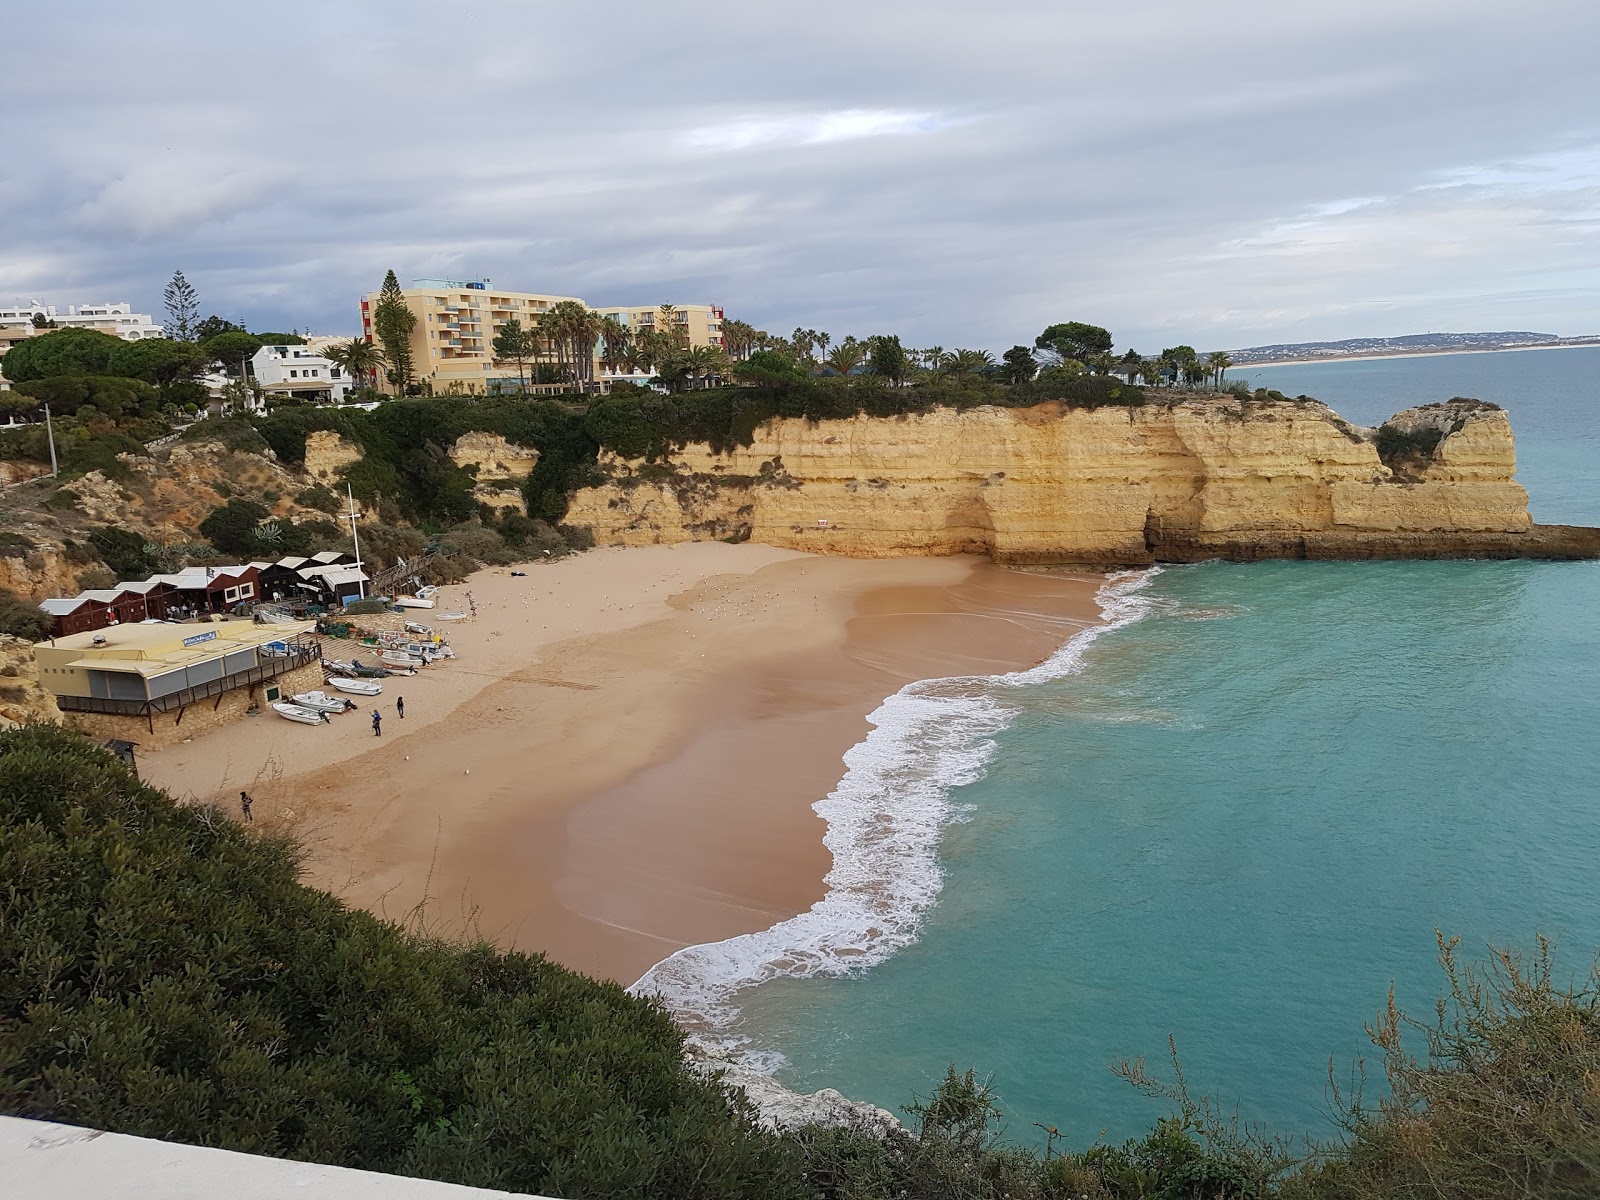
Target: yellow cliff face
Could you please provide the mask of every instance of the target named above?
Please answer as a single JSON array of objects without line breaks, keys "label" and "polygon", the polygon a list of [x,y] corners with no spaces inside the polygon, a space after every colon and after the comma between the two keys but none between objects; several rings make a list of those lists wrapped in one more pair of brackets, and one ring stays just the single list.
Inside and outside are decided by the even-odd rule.
[{"label": "yellow cliff face", "polygon": [[473,493],[475,500],[501,510],[509,509],[526,514],[521,487],[538,462],[538,451],[509,442],[502,435],[486,432],[469,432],[460,436],[448,452],[452,461],[458,467],[471,468],[474,472],[475,484]]},{"label": "yellow cliff face", "polygon": [[1379,458],[1372,432],[1351,426],[1321,403],[1215,397],[1128,409],[1071,410],[1054,403],[1027,409],[938,410],[908,417],[835,420],[774,419],[757,430],[754,445],[717,456],[704,445],[686,446],[663,465],[601,457],[612,482],[576,493],[566,521],[591,528],[599,544],[635,545],[737,537],[809,551],[864,557],[981,552],[1007,562],[1123,564],[1208,558],[1437,556],[1466,553],[1520,553],[1531,526],[1525,491],[1514,482],[1515,442],[1503,411],[1473,402],[1427,407],[1422,424],[1442,434],[1429,462],[1394,471]]}]

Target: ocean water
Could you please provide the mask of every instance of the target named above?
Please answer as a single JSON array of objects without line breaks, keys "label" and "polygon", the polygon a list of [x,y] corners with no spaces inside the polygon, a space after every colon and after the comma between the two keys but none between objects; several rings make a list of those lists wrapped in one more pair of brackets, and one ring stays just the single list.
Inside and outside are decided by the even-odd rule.
[{"label": "ocean water", "polygon": [[[1110,1074],[1114,1060],[1143,1056],[1160,1067],[1174,1037],[1190,1084],[1287,1133],[1330,1134],[1325,1088],[1330,1059],[1341,1079],[1370,1046],[1362,1030],[1394,984],[1399,1001],[1426,1018],[1440,985],[1433,930],[1459,936],[1468,950],[1554,936],[1561,965],[1582,972],[1600,939],[1600,563],[1202,564],[1119,578],[1106,588],[1114,622],[1021,676],[914,684],[874,713],[875,733],[850,753],[842,786],[822,804],[836,861],[830,896],[816,909],[765,933],[675,955],[641,981],[795,1088],[830,1087],[893,1109],[929,1091],[950,1062],[990,1075],[1019,1141],[1054,1123],[1077,1144],[1136,1135],[1165,1110]],[[1504,404],[1518,433],[1520,473],[1541,522],[1600,523],[1600,348],[1327,364],[1248,371],[1253,383],[1324,399],[1352,420],[1372,424],[1409,405],[1466,394]]]}]

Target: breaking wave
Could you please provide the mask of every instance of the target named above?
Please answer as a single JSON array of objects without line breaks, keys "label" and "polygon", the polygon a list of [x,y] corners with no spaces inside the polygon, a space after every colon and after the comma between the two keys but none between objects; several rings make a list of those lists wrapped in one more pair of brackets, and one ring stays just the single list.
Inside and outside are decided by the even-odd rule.
[{"label": "breaking wave", "polygon": [[952,790],[979,780],[995,752],[994,736],[1008,725],[1017,710],[1005,700],[1005,691],[1073,675],[1082,669],[1089,644],[1105,633],[1137,621],[1152,605],[1140,595],[1158,569],[1113,574],[1096,595],[1106,620],[1077,634],[1046,661],[1028,670],[1003,675],[942,678],[915,682],[891,696],[867,718],[874,731],[845,754],[846,773],[836,789],[813,807],[828,824],[824,842],[834,858],[825,896],[809,910],[760,932],[684,948],[652,967],[629,990],[635,994],[657,996],[702,1041],[757,1068],[771,1070],[782,1065],[781,1055],[750,1049],[735,1030],[741,992],[772,979],[843,975],[867,970],[917,940],[924,917],[936,901],[944,879],[938,852],[943,827],[961,818],[963,809],[949,799]]}]

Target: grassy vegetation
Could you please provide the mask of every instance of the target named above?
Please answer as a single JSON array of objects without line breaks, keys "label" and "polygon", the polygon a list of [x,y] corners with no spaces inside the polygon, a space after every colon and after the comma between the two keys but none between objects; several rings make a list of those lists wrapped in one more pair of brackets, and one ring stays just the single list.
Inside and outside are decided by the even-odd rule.
[{"label": "grassy vegetation", "polygon": [[1380,460],[1392,469],[1402,469],[1423,465],[1430,461],[1444,435],[1440,429],[1423,428],[1411,430],[1403,430],[1386,423],[1378,429],[1376,447]]},{"label": "grassy vegetation", "polygon": [[[979,1077],[952,1069],[932,1097],[907,1106],[908,1129],[882,1139],[857,1128],[765,1132],[739,1095],[684,1068],[681,1033],[657,1006],[533,956],[401,929],[298,883],[297,849],[283,838],[250,835],[215,809],[178,806],[80,736],[49,726],[0,733],[0,1111],[185,1142],[557,1196],[833,1200],[1489,1200],[1577,1200],[1600,1195],[1600,970],[1564,988],[1543,942],[1529,961],[1503,953],[1480,967],[1460,962],[1454,943],[1440,943],[1450,991],[1432,1022],[1410,1023],[1391,1003],[1370,1031],[1384,1059],[1384,1098],[1338,1097],[1348,1136],[1308,1154],[1237,1125],[1190,1095],[1180,1073],[1163,1083],[1128,1063],[1129,1081],[1172,1101],[1173,1115],[1128,1144],[1063,1150],[1053,1129],[1038,1150],[1001,1138],[1001,1114]],[[1402,1038],[1419,1033],[1428,1053],[1415,1059]]]}]

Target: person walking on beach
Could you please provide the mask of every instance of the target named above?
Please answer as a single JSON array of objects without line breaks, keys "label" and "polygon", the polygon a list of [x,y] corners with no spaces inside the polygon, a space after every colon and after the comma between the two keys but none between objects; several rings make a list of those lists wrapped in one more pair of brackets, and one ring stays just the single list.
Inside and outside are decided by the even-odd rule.
[{"label": "person walking on beach", "polygon": [[253,823],[252,807],[253,801],[247,792],[241,790],[240,795],[240,801],[243,817],[246,823]]},{"label": "person walking on beach", "polygon": [[397,717],[400,719],[404,719],[404,702],[403,697],[397,697],[396,702]]},{"label": "person walking on beach", "polygon": [[372,713],[372,728],[375,736],[381,737],[381,713],[375,708]]}]

